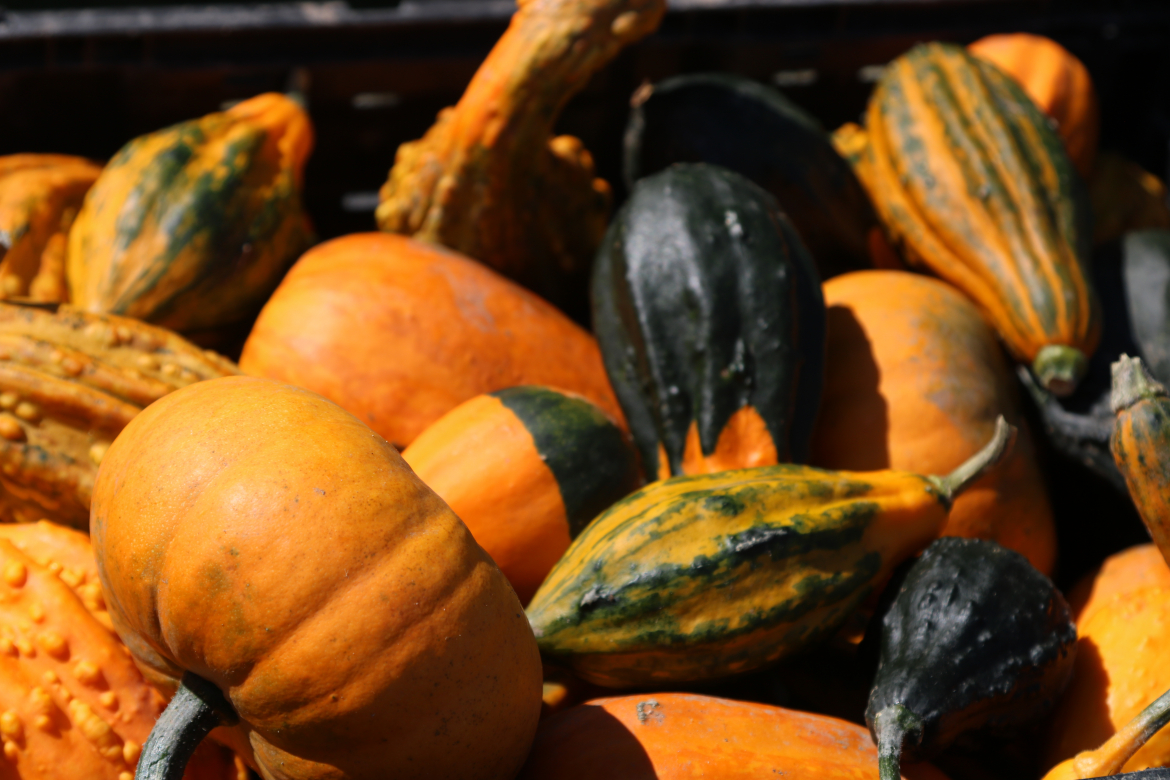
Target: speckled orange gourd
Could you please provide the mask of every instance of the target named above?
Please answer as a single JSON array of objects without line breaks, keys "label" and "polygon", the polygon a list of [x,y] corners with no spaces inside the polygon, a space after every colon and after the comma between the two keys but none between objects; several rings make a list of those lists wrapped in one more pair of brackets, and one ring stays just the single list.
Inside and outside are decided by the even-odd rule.
[{"label": "speckled orange gourd", "polygon": [[62,155],[40,154],[19,154],[0,157],[0,234],[7,249],[0,253],[0,298],[27,297],[37,301],[64,301],[68,299],[65,271],[65,247],[66,237],[87,192],[101,172],[101,166],[84,158]]},{"label": "speckled orange gourd", "polygon": [[443,110],[424,138],[401,146],[387,182],[382,188],[376,215],[379,228],[448,246],[484,263],[556,300],[565,274],[586,271],[605,232],[611,198],[609,184],[595,177],[592,157],[577,138],[552,134],[563,105],[624,47],[655,30],[665,11],[665,0],[521,0],[509,27],[478,70],[456,107]]},{"label": "speckled orange gourd", "polygon": [[90,498],[97,468],[109,443],[143,407],[175,389],[205,379],[239,373],[232,362],[201,349],[168,331],[127,318],[86,313],[63,305],[55,312],[50,309],[0,302],[0,522],[30,522],[45,518],[78,528],[88,527]]},{"label": "speckled orange gourd", "polygon": [[[85,534],[48,523],[0,527],[0,777],[27,780],[131,780],[142,745],[166,703],[162,695],[148,685],[110,626],[90,544]],[[188,780],[246,780],[245,768],[230,752],[212,742],[201,746],[185,775]]]}]

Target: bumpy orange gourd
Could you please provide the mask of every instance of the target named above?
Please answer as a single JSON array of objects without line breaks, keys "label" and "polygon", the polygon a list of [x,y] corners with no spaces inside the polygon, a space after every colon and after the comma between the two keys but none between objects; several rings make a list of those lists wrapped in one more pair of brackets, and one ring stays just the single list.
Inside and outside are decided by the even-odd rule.
[{"label": "bumpy orange gourd", "polygon": [[1112,600],[1115,596],[1139,590],[1151,586],[1170,588],[1170,568],[1156,546],[1152,544],[1142,544],[1127,549],[1108,557],[1097,569],[1081,578],[1067,593],[1067,600],[1075,619],[1079,620]]},{"label": "bumpy orange gourd", "polygon": [[1050,574],[1055,563],[1056,541],[1052,511],[1025,422],[1015,379],[994,332],[967,298],[944,282],[904,271],[856,271],[830,280],[823,285],[827,309],[827,357],[822,407],[812,441],[810,464],[827,468],[862,471],[890,468],[918,473],[946,473],[978,451],[994,431],[996,416],[1002,414],[1021,430],[1014,448],[1000,467],[987,474],[956,499],[943,535],[989,539],[1024,554],[1040,571]]},{"label": "bumpy orange gourd", "polygon": [[478,70],[456,107],[442,110],[435,124],[422,139],[400,147],[376,213],[379,228],[442,244],[489,265],[556,301],[565,291],[565,276],[586,271],[605,232],[611,197],[608,183],[595,177],[592,157],[576,137],[553,135],[553,127],[565,103],[624,47],[655,30],[665,11],[665,0],[521,0],[509,27]]},{"label": "bumpy orange gourd", "polygon": [[26,296],[37,301],[64,301],[68,299],[65,270],[65,247],[66,237],[87,192],[101,172],[101,166],[83,158],[63,155],[39,154],[19,154],[0,157],[0,235],[3,239],[0,249],[0,297]]},{"label": "bumpy orange gourd", "polygon": [[[878,753],[865,727],[834,718],[766,705],[691,694],[659,693],[597,699],[564,711],[542,721],[535,744],[518,780],[595,780],[600,777],[627,780],[688,780],[701,777],[716,780],[755,780],[779,776],[817,780],[877,780]],[[940,771],[925,763],[904,770],[907,780],[946,780]]]},{"label": "bumpy orange gourd", "polygon": [[[85,534],[48,523],[0,526],[0,776],[25,780],[127,780],[134,771],[141,747],[166,703],[161,694],[148,685],[111,628],[90,544]],[[187,770],[186,780],[246,780],[245,767],[223,747],[210,743],[201,746]]]},{"label": "bumpy orange gourd", "polygon": [[151,405],[124,429],[105,457],[95,489],[91,531],[111,618],[147,675],[173,688],[184,672],[192,672],[222,690],[241,720],[223,735],[265,777],[287,780],[510,779],[525,758],[541,707],[541,665],[531,629],[508,582],[449,508],[419,480],[389,444],[345,410],[308,391],[260,378],[231,377],[192,385]]},{"label": "bumpy orange gourd", "polygon": [[1082,176],[1089,177],[1096,157],[1100,122],[1098,102],[1092,79],[1082,62],[1065,48],[1047,37],[1023,33],[989,35],[969,45],[968,50],[973,54],[994,64],[1014,78],[1024,90],[1053,121],[1071,159]]},{"label": "bumpy orange gourd", "polygon": [[400,449],[410,444],[423,429],[460,403],[482,393],[523,384],[547,385],[583,395],[624,426],[624,417],[610,387],[595,339],[542,299],[464,256],[400,236],[369,233],[350,235],[321,244],[302,257],[264,307],[244,347],[240,366],[245,372],[292,383],[320,393],[347,409]]}]

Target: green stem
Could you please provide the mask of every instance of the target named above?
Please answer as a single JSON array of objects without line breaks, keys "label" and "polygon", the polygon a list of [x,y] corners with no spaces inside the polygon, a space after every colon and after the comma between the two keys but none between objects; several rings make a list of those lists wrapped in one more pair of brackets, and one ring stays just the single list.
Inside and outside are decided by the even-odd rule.
[{"label": "green stem", "polygon": [[1033,362],[1032,369],[1042,387],[1058,397],[1066,397],[1072,394],[1077,385],[1088,369],[1088,359],[1079,349],[1063,345],[1047,345],[1040,350]]},{"label": "green stem", "polygon": [[987,445],[949,474],[945,476],[927,476],[926,479],[932,483],[938,491],[942,500],[949,506],[958,495],[990,469],[999,463],[1010,452],[1018,430],[1006,422],[1004,416],[999,416],[996,421],[996,426],[992,438]]},{"label": "green stem", "polygon": [[1151,375],[1141,358],[1122,354],[1118,360],[1112,364],[1112,386],[1110,400],[1112,410],[1117,413],[1132,406],[1139,401],[1144,399],[1167,396],[1166,388]]},{"label": "green stem", "polygon": [[1096,750],[1077,756],[1076,761],[1077,774],[1081,777],[1097,777],[1114,774],[1120,771],[1127,761],[1156,733],[1170,722],[1170,691],[1167,691],[1136,716]]},{"label": "green stem", "polygon": [[207,734],[220,725],[234,725],[239,719],[232,706],[217,686],[189,672],[184,674],[177,692],[154,726],[142,750],[134,780],[182,780],[186,766],[196,748]]},{"label": "green stem", "polygon": [[873,730],[878,752],[879,776],[881,780],[901,780],[900,764],[904,741],[909,735],[916,743],[921,741],[923,725],[921,719],[901,704],[894,704],[884,708],[874,717]]}]

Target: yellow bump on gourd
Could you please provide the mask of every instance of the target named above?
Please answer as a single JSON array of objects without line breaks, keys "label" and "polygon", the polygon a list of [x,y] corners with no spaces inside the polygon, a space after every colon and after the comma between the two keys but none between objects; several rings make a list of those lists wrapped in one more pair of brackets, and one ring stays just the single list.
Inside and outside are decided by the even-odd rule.
[{"label": "yellow bump on gourd", "polygon": [[39,636],[39,643],[49,656],[59,661],[67,660],[69,656],[69,648],[68,641],[60,634],[54,631],[46,631]]},{"label": "yellow bump on gourd", "polygon": [[23,737],[24,732],[23,723],[18,713],[12,709],[0,714],[0,734],[5,740],[20,741]]},{"label": "yellow bump on gourd", "polygon": [[20,401],[19,395],[11,391],[6,391],[0,394],[0,409],[11,411]]},{"label": "yellow bump on gourd", "polygon": [[161,373],[168,378],[175,378],[180,372],[180,368],[176,364],[170,363],[162,365]]},{"label": "yellow bump on gourd", "polygon": [[120,325],[115,327],[113,332],[116,337],[115,344],[124,343],[129,343],[132,339],[132,333],[128,327]]},{"label": "yellow bump on gourd", "polygon": [[19,755],[19,748],[14,742],[6,741],[3,748],[5,757],[12,761],[16,760]]},{"label": "yellow bump on gourd", "polygon": [[42,679],[45,684],[51,686],[60,684],[60,678],[54,671],[48,670],[42,675]]},{"label": "yellow bump on gourd", "polygon": [[75,698],[68,706],[70,718],[80,733],[90,742],[95,745],[102,756],[110,760],[117,761],[123,759],[124,747],[120,739],[107,722],[85,703]]},{"label": "yellow bump on gourd", "polygon": [[100,465],[102,460],[104,457],[110,446],[110,442],[95,442],[89,449],[88,453],[91,460],[95,465]]},{"label": "yellow bump on gourd", "polygon": [[41,731],[47,732],[52,730],[52,721],[50,717],[45,715],[39,715],[34,720],[34,727]]},{"label": "yellow bump on gourd", "polygon": [[118,700],[116,694],[110,690],[99,694],[99,703],[104,707],[112,710],[117,708],[118,704]]},{"label": "yellow bump on gourd", "polygon": [[121,772],[118,776],[118,780],[134,780],[133,775],[128,772]]},{"label": "yellow bump on gourd", "polygon": [[143,368],[149,370],[157,370],[159,366],[158,360],[153,355],[143,354],[138,356],[137,361],[138,365]]},{"label": "yellow bump on gourd", "polygon": [[32,644],[25,638],[19,638],[15,640],[15,645],[21,655],[27,658],[32,658],[36,656],[36,651]]},{"label": "yellow bump on gourd", "polygon": [[30,691],[29,696],[29,700],[33,710],[44,715],[51,715],[55,709],[55,704],[50,694],[43,688],[39,686],[35,686]]},{"label": "yellow bump on gourd", "polygon": [[51,561],[47,567],[50,572],[54,575],[59,575],[64,567],[60,562],[56,561]]},{"label": "yellow bump on gourd", "polygon": [[18,442],[23,442],[27,440],[27,435],[19,420],[8,412],[2,412],[0,415],[0,436],[9,441]]},{"label": "yellow bump on gourd", "polygon": [[88,583],[78,588],[77,592],[85,607],[90,611],[103,611],[106,607],[104,600],[104,596],[99,585],[95,583]]},{"label": "yellow bump on gourd", "polygon": [[45,617],[45,611],[43,605],[38,601],[32,601],[29,605],[28,609],[29,615],[33,621],[39,623],[43,621]]},{"label": "yellow bump on gourd", "polygon": [[38,423],[41,419],[42,412],[38,406],[28,401],[22,401],[15,406],[14,414],[21,419],[31,423]]},{"label": "yellow bump on gourd", "polygon": [[69,587],[75,589],[83,583],[85,579],[85,572],[70,568],[64,568],[59,575],[60,579]]},{"label": "yellow bump on gourd", "polygon": [[6,563],[4,567],[3,574],[4,581],[10,586],[15,588],[23,586],[27,579],[27,568],[21,561],[11,560]]},{"label": "yellow bump on gourd", "polygon": [[11,639],[5,637],[0,639],[0,654],[11,656],[17,655],[17,648]]},{"label": "yellow bump on gourd", "polygon": [[92,687],[99,683],[101,676],[101,672],[97,665],[89,661],[83,659],[78,661],[73,668],[73,674],[76,679],[84,685]]},{"label": "yellow bump on gourd", "polygon": [[124,744],[122,750],[123,759],[128,766],[135,766],[141,753],[142,746],[133,740],[127,740]]},{"label": "yellow bump on gourd", "polygon": [[61,368],[63,372],[69,376],[75,377],[81,374],[84,368],[83,364],[71,356],[67,356],[61,363]]}]

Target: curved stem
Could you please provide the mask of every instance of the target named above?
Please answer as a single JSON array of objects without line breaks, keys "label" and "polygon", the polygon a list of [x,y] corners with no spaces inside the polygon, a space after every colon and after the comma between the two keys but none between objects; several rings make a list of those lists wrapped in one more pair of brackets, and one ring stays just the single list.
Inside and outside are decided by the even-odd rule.
[{"label": "curved stem", "polygon": [[874,718],[873,729],[878,750],[879,780],[901,780],[900,766],[904,740],[907,736],[916,737],[916,741],[921,741],[923,725],[921,719],[903,705],[893,704],[882,709]]},{"label": "curved stem", "polygon": [[196,748],[209,732],[220,725],[234,725],[239,719],[232,706],[217,686],[190,672],[184,674],[177,692],[154,726],[142,750],[134,780],[182,780],[186,766]]},{"label": "curved stem", "polygon": [[987,471],[999,463],[1010,452],[1018,430],[1006,422],[1002,415],[997,418],[995,430],[992,438],[987,445],[949,474],[945,476],[930,476],[926,477],[937,489],[942,500],[949,506],[960,493],[978,479]]},{"label": "curved stem", "polygon": [[1127,761],[1157,732],[1170,722],[1170,691],[1167,691],[1136,716],[1097,749],[1079,754],[1073,761],[1078,778],[1102,777],[1118,773]]}]

